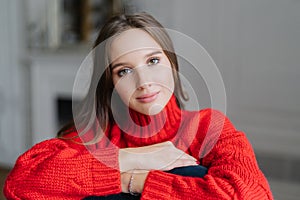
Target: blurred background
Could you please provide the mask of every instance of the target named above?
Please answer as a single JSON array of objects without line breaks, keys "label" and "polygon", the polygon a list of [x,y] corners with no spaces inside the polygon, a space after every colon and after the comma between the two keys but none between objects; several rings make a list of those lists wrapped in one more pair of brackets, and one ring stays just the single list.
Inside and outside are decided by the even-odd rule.
[{"label": "blurred background", "polygon": [[[227,114],[237,128],[245,132],[253,145],[260,166],[270,182],[275,198],[287,200],[298,199],[300,194],[300,36],[300,1],[288,0],[192,0],[185,1],[173,0],[12,0],[1,0],[0,15],[0,159],[0,184],[3,184],[5,178],[18,156],[36,143],[55,136],[60,126],[72,116],[71,106],[73,81],[79,66],[91,48],[92,43],[105,20],[113,14],[124,10],[128,13],[143,11],[148,12],[158,19],[165,27],[179,31],[191,37],[204,47],[216,63],[223,77],[227,96]],[[209,96],[205,94],[201,103],[201,107],[209,107]],[[199,80],[199,93],[207,87]],[[0,198],[5,199],[1,193]]]}]

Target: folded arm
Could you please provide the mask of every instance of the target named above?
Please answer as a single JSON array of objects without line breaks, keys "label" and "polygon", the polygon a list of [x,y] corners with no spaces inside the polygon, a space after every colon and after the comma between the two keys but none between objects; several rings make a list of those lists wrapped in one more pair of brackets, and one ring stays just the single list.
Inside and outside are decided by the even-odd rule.
[{"label": "folded arm", "polygon": [[[53,139],[37,144],[17,159],[15,166],[5,182],[4,193],[7,199],[80,199],[89,195],[93,194],[101,196],[121,192],[120,179],[120,173],[118,169],[118,151],[113,148],[103,149],[93,155],[83,146],[79,148],[79,144],[74,148],[70,147],[70,142],[58,139]],[[110,160],[110,166],[96,159],[95,154],[105,160]]]},{"label": "folded arm", "polygon": [[[212,144],[212,148],[210,152],[202,158],[200,164],[208,168],[207,174],[202,178],[180,176],[157,170],[150,171],[145,181],[141,199],[219,199],[256,199],[258,200],[273,199],[272,194],[267,181],[265,177],[259,168],[251,145],[244,133],[236,130],[228,119],[221,113],[210,110],[205,110],[200,121],[201,126],[196,139],[191,145],[189,149],[201,149],[196,155],[202,155],[201,150],[205,149],[197,139],[206,131],[200,129],[211,120],[211,112],[214,112],[215,118],[212,122],[211,132],[208,132],[206,139],[208,146]],[[224,122],[220,135],[215,130],[220,126],[219,119]],[[216,143],[213,142],[216,135],[218,136]]]}]

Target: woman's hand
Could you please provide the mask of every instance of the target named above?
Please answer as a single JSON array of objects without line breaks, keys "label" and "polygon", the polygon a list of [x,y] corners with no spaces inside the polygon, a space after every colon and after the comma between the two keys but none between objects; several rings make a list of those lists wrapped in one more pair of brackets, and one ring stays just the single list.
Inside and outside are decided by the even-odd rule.
[{"label": "woman's hand", "polygon": [[136,193],[142,193],[144,187],[145,181],[149,172],[150,171],[142,170],[132,170],[130,171],[121,173],[121,180],[122,192],[127,193],[131,192],[128,190],[130,189],[132,193],[133,192]]},{"label": "woman's hand", "polygon": [[120,172],[124,172],[135,169],[152,170],[164,170],[162,171],[170,170],[177,167],[182,167],[186,166],[197,165],[197,160],[193,157],[187,154],[183,151],[175,147],[171,141],[165,142],[147,146],[135,148],[125,148],[119,150],[119,158]]}]

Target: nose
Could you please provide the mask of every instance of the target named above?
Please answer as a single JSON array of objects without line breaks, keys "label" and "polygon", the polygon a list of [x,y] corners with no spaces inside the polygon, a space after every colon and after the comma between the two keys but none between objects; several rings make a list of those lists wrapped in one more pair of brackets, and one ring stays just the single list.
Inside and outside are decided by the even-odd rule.
[{"label": "nose", "polygon": [[145,66],[140,66],[142,67],[137,67],[135,70],[135,74],[136,88],[140,90],[145,89],[149,87],[151,87],[151,83],[150,78],[151,80],[150,73],[146,71],[147,67]]}]

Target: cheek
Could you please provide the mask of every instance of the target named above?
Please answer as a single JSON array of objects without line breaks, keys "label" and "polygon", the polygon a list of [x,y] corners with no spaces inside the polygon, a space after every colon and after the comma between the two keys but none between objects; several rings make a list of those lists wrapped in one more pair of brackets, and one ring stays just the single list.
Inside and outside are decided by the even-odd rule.
[{"label": "cheek", "polygon": [[173,94],[175,86],[174,77],[171,69],[167,76],[166,81],[168,83],[166,83],[169,87],[170,90]]},{"label": "cheek", "polygon": [[125,105],[128,105],[129,100],[130,96],[130,95],[126,89],[127,88],[125,88],[121,86],[117,87],[115,87],[115,92],[117,92],[117,93],[120,97],[122,101],[123,101]]},{"label": "cheek", "polygon": [[156,82],[166,89],[173,93],[174,89],[174,80],[172,70],[170,67],[161,67],[159,73],[155,73],[155,77],[154,75],[155,82]]},{"label": "cheek", "polygon": [[135,90],[135,88],[133,84],[129,81],[125,79],[121,79],[117,80],[114,80],[114,86],[115,84],[114,92],[118,92],[117,93],[125,104],[128,105],[129,105],[129,101]]}]

